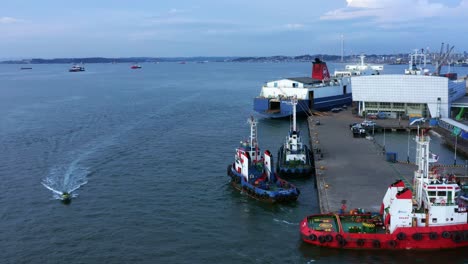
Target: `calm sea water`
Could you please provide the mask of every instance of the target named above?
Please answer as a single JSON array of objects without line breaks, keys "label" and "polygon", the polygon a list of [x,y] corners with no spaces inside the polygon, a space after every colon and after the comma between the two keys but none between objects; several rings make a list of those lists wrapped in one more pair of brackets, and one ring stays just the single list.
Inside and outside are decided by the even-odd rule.
[{"label": "calm sea water", "polygon": [[[130,70],[126,64],[86,64],[86,72],[68,73],[68,65],[34,65],[32,70],[19,70],[20,65],[0,65],[0,249],[0,262],[5,263],[310,263],[398,263],[402,262],[439,263],[448,259],[458,263],[467,262],[463,251],[417,252],[342,251],[315,247],[302,243],[299,236],[298,224],[307,214],[318,213],[317,194],[312,180],[295,181],[302,193],[295,205],[267,205],[250,199],[230,187],[225,167],[233,161],[235,146],[250,133],[246,119],[252,114],[252,99],[259,93],[262,83],[275,78],[310,75],[309,63],[253,64],[220,63],[190,64],[161,63],[157,64],[142,64],[142,70]],[[288,132],[289,120],[259,119],[259,141],[262,148],[276,152]],[[42,183],[68,190],[79,187],[70,205],[63,205]],[[386,66],[389,72],[402,70],[402,66]],[[305,120],[299,120],[300,128],[307,134]]]}]

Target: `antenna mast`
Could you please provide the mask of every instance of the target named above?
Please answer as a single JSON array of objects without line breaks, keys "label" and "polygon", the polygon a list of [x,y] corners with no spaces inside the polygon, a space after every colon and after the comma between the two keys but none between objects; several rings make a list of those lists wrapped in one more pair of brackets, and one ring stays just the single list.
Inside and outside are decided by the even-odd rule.
[{"label": "antenna mast", "polygon": [[341,62],[343,62],[344,58],[344,37],[342,33],[341,35]]}]

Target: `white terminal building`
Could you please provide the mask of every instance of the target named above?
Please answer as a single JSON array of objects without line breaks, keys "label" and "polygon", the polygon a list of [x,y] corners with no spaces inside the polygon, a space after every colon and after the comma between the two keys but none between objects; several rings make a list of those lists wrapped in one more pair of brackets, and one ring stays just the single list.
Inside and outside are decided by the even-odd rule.
[{"label": "white terminal building", "polygon": [[422,54],[413,54],[410,63],[410,68],[405,70],[405,74],[392,74],[352,77],[352,95],[353,101],[357,103],[359,115],[364,115],[381,113],[385,113],[387,117],[392,118],[402,117],[403,118],[416,116],[430,118],[450,118],[452,103],[456,100],[465,96],[466,92],[466,84],[464,80],[452,80],[444,76],[437,76],[429,75],[428,71],[423,68],[416,67],[415,63],[417,56]]}]

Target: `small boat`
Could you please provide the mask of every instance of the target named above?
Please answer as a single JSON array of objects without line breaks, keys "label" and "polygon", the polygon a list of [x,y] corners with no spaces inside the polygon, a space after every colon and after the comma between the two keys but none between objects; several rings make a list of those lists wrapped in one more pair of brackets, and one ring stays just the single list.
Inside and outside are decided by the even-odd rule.
[{"label": "small boat", "polygon": [[71,194],[67,192],[63,192],[60,197],[61,197],[62,202],[66,204],[70,203],[72,198],[72,195]]},{"label": "small boat", "polygon": [[307,145],[303,143],[300,135],[300,131],[297,129],[296,122],[296,109],[297,101],[294,97],[291,101],[293,110],[292,126],[284,144],[279,149],[278,153],[277,172],[283,177],[289,177],[293,178],[304,177],[310,177],[314,171],[314,163],[313,156]]},{"label": "small boat", "polygon": [[274,172],[273,156],[267,149],[261,157],[257,139],[257,123],[252,116],[248,121],[250,125],[250,136],[249,140],[241,141],[240,147],[236,148],[235,162],[227,167],[227,173],[231,180],[232,186],[251,197],[257,200],[274,203],[292,202],[297,200],[300,192],[294,185],[282,179]]},{"label": "small boat", "polygon": [[69,70],[69,72],[80,72],[85,71],[85,70],[84,66],[80,65],[73,65]]},{"label": "small boat", "polygon": [[29,70],[33,68],[31,67],[22,67],[19,69],[24,70]]},{"label": "small boat", "polygon": [[422,133],[416,137],[417,148],[416,157],[418,168],[414,173],[413,186],[408,186],[400,179],[389,186],[382,202],[380,212],[374,213],[366,213],[361,209],[354,209],[345,214],[344,209],[339,213],[317,214],[308,216],[300,222],[300,231],[303,241],[314,245],[332,248],[361,249],[393,249],[397,250],[420,249],[440,249],[468,247],[468,222],[467,203],[460,196],[460,180],[456,179],[454,175],[444,175],[439,173],[436,166],[431,166],[430,163],[435,161],[431,157],[429,149],[430,138]]},{"label": "small boat", "polygon": [[143,67],[137,64],[135,64],[131,66],[131,69],[140,69]]}]

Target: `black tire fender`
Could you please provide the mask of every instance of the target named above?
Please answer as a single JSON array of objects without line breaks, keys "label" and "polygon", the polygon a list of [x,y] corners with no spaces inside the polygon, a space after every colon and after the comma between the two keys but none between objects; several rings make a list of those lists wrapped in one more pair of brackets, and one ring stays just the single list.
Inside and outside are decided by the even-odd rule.
[{"label": "black tire fender", "polygon": [[365,240],[363,239],[358,239],[357,242],[356,242],[359,247],[360,247],[364,246],[365,242]]},{"label": "black tire fender", "polygon": [[402,232],[401,232],[397,234],[397,238],[398,240],[402,240],[406,239],[406,234]]},{"label": "black tire fender", "polygon": [[374,248],[380,248],[381,244],[379,240],[373,240],[373,242],[372,243]]},{"label": "black tire fender", "polygon": [[441,234],[442,237],[446,239],[450,238],[451,236],[450,232],[447,231],[443,231]]},{"label": "black tire fender", "polygon": [[322,242],[322,244],[326,242],[326,241],[324,236],[319,236],[318,239],[321,244]]}]

